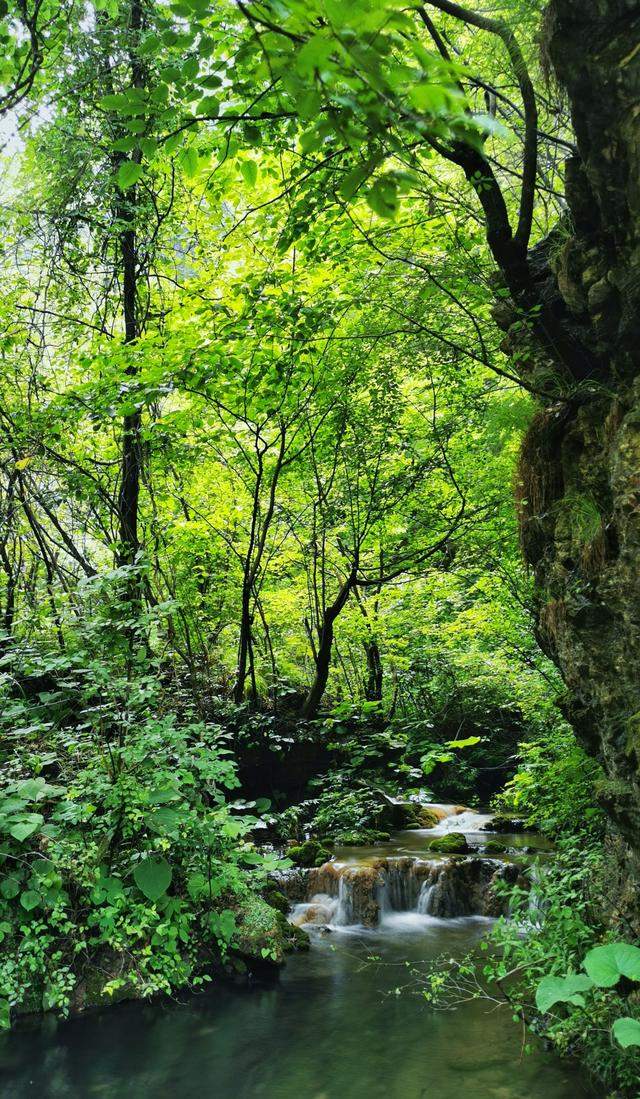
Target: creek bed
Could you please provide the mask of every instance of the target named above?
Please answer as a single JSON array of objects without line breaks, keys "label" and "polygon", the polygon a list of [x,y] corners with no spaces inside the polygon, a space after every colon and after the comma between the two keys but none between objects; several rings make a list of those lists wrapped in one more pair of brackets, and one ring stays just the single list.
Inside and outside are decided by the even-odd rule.
[{"label": "creek bed", "polygon": [[[522,1033],[507,1011],[472,1002],[451,1013],[432,1010],[411,988],[397,996],[394,991],[409,981],[408,965],[466,953],[487,931],[492,921],[477,917],[441,919],[414,911],[386,911],[376,928],[340,927],[330,931],[311,930],[311,952],[291,957],[277,983],[245,990],[218,986],[181,1004],[126,1004],[66,1023],[49,1017],[0,1037],[0,1099],[150,1099],[462,1099],[584,1099],[591,1094],[576,1068],[537,1048],[531,1055],[522,1055]],[[387,846],[384,855],[418,855],[425,847],[426,835],[401,833]]]}]

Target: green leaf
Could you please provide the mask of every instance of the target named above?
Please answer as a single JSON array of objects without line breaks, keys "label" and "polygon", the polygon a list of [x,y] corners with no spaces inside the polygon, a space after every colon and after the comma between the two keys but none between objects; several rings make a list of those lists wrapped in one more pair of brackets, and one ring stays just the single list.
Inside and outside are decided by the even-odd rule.
[{"label": "green leaf", "polygon": [[130,160],[122,162],[119,168],[117,178],[119,187],[124,191],[134,185],[140,178],[143,173],[143,169],[142,165]]},{"label": "green leaf", "polygon": [[151,856],[136,865],[134,872],[134,879],[139,889],[150,901],[155,902],[165,893],[171,883],[172,877],[171,867],[164,858],[157,856]]},{"label": "green leaf", "polygon": [[340,185],[340,194],[347,202],[354,196],[361,185],[364,181],[371,174],[372,166],[370,162],[366,162],[368,163],[359,165],[354,168],[345,176]]},{"label": "green leaf", "polygon": [[184,814],[167,807],[162,807],[145,817],[146,822],[153,831],[160,833],[166,833],[173,836],[178,833],[180,823],[184,820]]},{"label": "green leaf", "polygon": [[0,1029],[10,1029],[10,1005],[8,1000],[2,998],[0,1001]]},{"label": "green leaf", "polygon": [[139,143],[142,153],[148,160],[152,159],[157,151],[158,144],[155,139],[148,137],[142,137]]},{"label": "green leaf", "polygon": [[127,131],[133,134],[143,134],[147,127],[147,121],[143,118],[133,118],[125,123],[125,127]]},{"label": "green leaf", "polygon": [[640,981],[640,948],[623,942],[618,942],[597,947],[588,952],[584,960],[584,968],[595,984],[601,987],[613,987],[622,975],[633,980]]},{"label": "green leaf", "polygon": [[240,161],[240,171],[245,181],[249,186],[253,187],[257,181],[258,173],[258,166],[256,162],[250,159]]},{"label": "green leaf", "polygon": [[615,1021],[612,1028],[614,1036],[620,1045],[625,1049],[631,1046],[640,1046],[640,1021],[629,1017],[622,1017]]},{"label": "green leaf", "polygon": [[39,829],[44,820],[44,818],[38,814],[31,814],[29,817],[13,824],[9,829],[10,834],[21,843]]},{"label": "green leaf", "polygon": [[42,899],[40,893],[31,889],[22,893],[20,899],[20,903],[25,910],[30,911],[40,905]]},{"label": "green leaf", "polygon": [[304,76],[312,74],[315,70],[323,67],[333,52],[334,46],[332,40],[320,34],[316,34],[305,43],[298,52],[295,63],[297,71]]},{"label": "green leaf", "polygon": [[198,871],[190,876],[187,882],[187,891],[192,900],[196,900],[206,892],[208,885],[207,880],[203,874]]},{"label": "green leaf", "polygon": [[8,900],[16,897],[20,891],[20,884],[17,878],[10,876],[3,879],[0,885],[0,892],[4,898]]},{"label": "green leaf", "polygon": [[236,920],[234,912],[228,909],[226,909],[219,913],[216,912],[210,913],[209,920],[210,928],[218,940],[228,944],[231,940],[236,930]]},{"label": "green leaf", "polygon": [[368,192],[366,198],[368,204],[373,211],[381,217],[386,218],[394,218],[398,209],[398,200],[397,187],[394,181],[388,177],[382,177],[376,181],[372,188]]},{"label": "green leaf", "polygon": [[576,1006],[584,1006],[585,1000],[579,993],[587,991],[593,987],[593,981],[583,974],[570,974],[563,978],[551,976],[543,978],[536,990],[535,998],[537,1009],[543,1013],[549,1011],[556,1003],[570,1003]]},{"label": "green leaf", "polygon": [[217,117],[220,109],[220,101],[214,96],[207,96],[200,101],[197,106],[196,111],[197,114],[209,117]]},{"label": "green leaf", "polygon": [[189,57],[182,66],[182,74],[186,81],[192,80],[197,76],[199,69],[199,63],[196,57]]},{"label": "green leaf", "polygon": [[128,97],[124,94],[114,94],[104,96],[98,100],[98,105],[106,110],[115,111],[119,113],[132,113],[132,104]]},{"label": "green leaf", "polygon": [[114,152],[131,152],[136,147],[137,143],[135,136],[121,138],[112,143],[111,147]]},{"label": "green leaf", "polygon": [[168,155],[172,155],[181,145],[184,139],[184,135],[182,132],[176,133],[169,136],[164,143],[164,147]]},{"label": "green leaf", "polygon": [[190,145],[179,155],[179,163],[185,174],[188,178],[195,178],[199,172],[200,164],[198,153],[194,145]]}]

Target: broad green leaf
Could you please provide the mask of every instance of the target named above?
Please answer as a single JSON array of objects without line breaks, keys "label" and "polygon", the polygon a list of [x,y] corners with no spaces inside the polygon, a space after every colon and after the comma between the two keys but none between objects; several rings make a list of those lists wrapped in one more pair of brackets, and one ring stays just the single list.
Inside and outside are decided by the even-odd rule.
[{"label": "broad green leaf", "polygon": [[214,118],[218,116],[220,108],[220,101],[214,96],[207,96],[200,101],[197,106],[196,111],[198,115]]},{"label": "broad green leaf", "polygon": [[629,1017],[622,1017],[615,1021],[612,1028],[614,1036],[620,1045],[625,1049],[634,1046],[640,1046],[640,1021]]},{"label": "broad green leaf", "polygon": [[584,960],[584,968],[595,984],[601,987],[613,987],[622,975],[633,980],[640,981],[640,948],[623,942],[618,942],[597,947],[588,952]]},{"label": "broad green leaf", "polygon": [[8,1000],[2,998],[0,1001],[0,1029],[10,1029],[10,1005]]},{"label": "broad green leaf", "polygon": [[3,879],[0,883],[0,892],[5,899],[12,899],[16,897],[20,891],[20,884],[17,878],[12,876],[10,876]]},{"label": "broad green leaf", "polygon": [[134,879],[139,889],[150,901],[155,902],[165,893],[171,883],[172,877],[171,867],[164,858],[157,856],[151,856],[136,865],[134,872]]},{"label": "broad green leaf", "polygon": [[8,829],[10,833],[17,841],[22,842],[38,830],[45,819],[38,814],[31,814],[29,817],[15,823]]},{"label": "broad green leaf", "polygon": [[258,166],[256,162],[250,159],[240,161],[240,171],[245,181],[249,186],[253,187],[257,181],[258,173]]},{"label": "broad green leaf", "polygon": [[583,974],[570,974],[565,977],[559,977],[549,976],[542,979],[536,990],[535,998],[537,1008],[542,1012],[548,1012],[556,1003],[569,1003],[575,1006],[584,1006],[585,1000],[579,993],[590,990],[593,986],[593,981]]},{"label": "broad green leaf", "polygon": [[208,885],[207,880],[203,874],[198,871],[190,876],[187,882],[187,890],[190,897],[194,900],[196,900],[206,892]]},{"label": "broad green leaf", "polygon": [[41,894],[35,890],[30,889],[22,893],[20,899],[20,903],[25,910],[30,911],[40,905],[42,900]]},{"label": "broad green leaf", "polygon": [[370,162],[365,163],[367,164],[358,165],[345,176],[340,185],[340,193],[345,200],[349,201],[356,193],[358,189],[364,181],[370,174],[372,170],[372,166]]},{"label": "broad green leaf", "polygon": [[368,192],[366,198],[368,204],[373,211],[381,217],[386,218],[394,218],[398,209],[398,200],[397,187],[395,183],[387,177],[382,177],[375,182],[373,186]]},{"label": "broad green leaf", "polygon": [[199,63],[196,57],[191,57],[186,60],[182,67],[182,74],[186,81],[192,80],[197,76],[199,69]]},{"label": "broad green leaf", "polygon": [[200,162],[198,152],[194,145],[190,145],[180,154],[178,161],[184,172],[188,178],[195,178],[199,172]]},{"label": "broad green leaf", "polygon": [[124,191],[134,185],[139,180],[143,173],[143,169],[142,165],[130,160],[122,162],[119,168],[117,178],[119,187]]},{"label": "broad green leaf", "polygon": [[184,814],[176,810],[167,807],[163,807],[156,810],[145,818],[146,822],[151,829],[159,833],[166,833],[170,835],[177,835],[180,823],[184,820]]},{"label": "broad green leaf", "polygon": [[235,914],[230,909],[226,909],[219,913],[215,912],[210,913],[209,920],[210,929],[219,940],[226,943],[230,942],[236,929],[236,921]]}]

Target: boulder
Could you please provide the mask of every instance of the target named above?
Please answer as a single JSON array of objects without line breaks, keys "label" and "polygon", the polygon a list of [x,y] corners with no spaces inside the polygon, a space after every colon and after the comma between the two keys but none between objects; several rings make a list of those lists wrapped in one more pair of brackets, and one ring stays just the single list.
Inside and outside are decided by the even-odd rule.
[{"label": "boulder", "polygon": [[459,832],[448,832],[431,840],[428,846],[430,850],[450,854],[465,854],[470,850],[465,835]]},{"label": "boulder", "polygon": [[316,839],[309,839],[298,845],[294,845],[288,848],[286,852],[287,857],[291,859],[297,867],[308,868],[320,866],[331,859],[331,851],[320,841]]}]

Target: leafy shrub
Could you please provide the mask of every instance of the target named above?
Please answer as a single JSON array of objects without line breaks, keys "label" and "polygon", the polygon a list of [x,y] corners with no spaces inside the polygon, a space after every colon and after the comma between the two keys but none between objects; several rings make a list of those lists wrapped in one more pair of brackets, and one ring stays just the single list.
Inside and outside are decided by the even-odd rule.
[{"label": "leafy shrub", "polygon": [[248,806],[229,802],[239,783],[223,730],[175,712],[157,674],[141,659],[135,672],[106,661],[96,649],[49,655],[11,653],[11,671],[0,678],[0,739],[3,745],[0,784],[0,936],[4,942],[0,967],[0,1018],[6,1026],[12,1008],[35,1010],[55,1008],[65,1012],[88,997],[95,1000],[126,994],[145,996],[203,982],[235,941],[238,913],[280,861],[274,856],[262,856],[251,841],[251,832],[259,822]]}]

